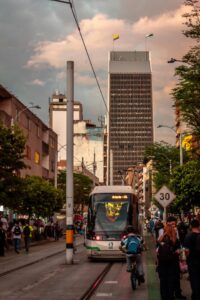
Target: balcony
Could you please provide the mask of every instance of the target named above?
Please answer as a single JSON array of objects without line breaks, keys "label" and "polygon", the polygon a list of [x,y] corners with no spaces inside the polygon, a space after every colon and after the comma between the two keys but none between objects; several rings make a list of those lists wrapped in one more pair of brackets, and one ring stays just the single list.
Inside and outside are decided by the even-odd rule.
[{"label": "balcony", "polygon": [[49,153],[49,145],[43,141],[42,144],[42,152],[43,156],[50,154]]}]

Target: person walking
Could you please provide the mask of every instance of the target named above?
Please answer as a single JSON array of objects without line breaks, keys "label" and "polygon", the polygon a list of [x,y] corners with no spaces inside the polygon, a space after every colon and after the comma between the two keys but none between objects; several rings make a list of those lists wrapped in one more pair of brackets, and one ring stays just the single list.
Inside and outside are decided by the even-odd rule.
[{"label": "person walking", "polygon": [[21,226],[20,226],[18,221],[15,221],[15,223],[12,229],[13,238],[14,242],[14,248],[16,253],[19,254],[20,244],[20,243],[22,236],[23,231]]},{"label": "person walking", "polygon": [[54,226],[54,237],[55,241],[58,241],[60,236],[60,227],[58,222],[57,220]]},{"label": "person walking", "polygon": [[154,228],[156,240],[158,239],[159,235],[159,230],[164,228],[164,226],[161,220],[162,219],[158,219],[155,224],[155,227]]},{"label": "person walking", "polygon": [[[180,271],[179,260],[179,256],[176,256],[175,263],[174,273],[175,279],[175,285],[174,294],[176,299],[180,299],[185,300],[186,298],[182,293],[180,281]],[[180,245],[179,235],[177,227],[177,221],[176,217],[172,216],[169,216],[167,219],[166,225],[168,225],[172,227],[175,231],[176,233],[176,237]],[[159,231],[159,239],[164,233],[164,228],[161,228]]]},{"label": "person walking", "polygon": [[191,233],[188,233],[185,238],[184,242],[184,246],[186,250],[188,269],[190,281],[192,292],[192,300],[199,300],[200,298],[200,225],[199,220],[195,219],[191,221]]},{"label": "person walking", "polygon": [[179,238],[181,245],[182,246],[183,246],[184,240],[186,235],[188,231],[188,228],[184,221],[180,218],[180,222],[178,223],[177,227]]},{"label": "person walking", "polygon": [[31,242],[33,228],[32,227],[29,223],[29,221],[27,220],[25,225],[23,227],[23,232],[25,247],[26,252],[28,253],[29,251],[30,242]]},{"label": "person walking", "polygon": [[3,224],[0,220],[0,256],[4,256],[5,254],[5,245],[6,237],[5,232],[3,228]]},{"label": "person walking", "polygon": [[167,224],[165,225],[163,235],[158,239],[157,244],[157,255],[158,263],[157,270],[159,275],[160,283],[160,290],[161,300],[173,300],[174,298],[174,294],[176,282],[176,277],[177,259],[179,255],[180,249],[180,243],[178,239],[177,240],[177,235],[175,230],[171,225]]}]

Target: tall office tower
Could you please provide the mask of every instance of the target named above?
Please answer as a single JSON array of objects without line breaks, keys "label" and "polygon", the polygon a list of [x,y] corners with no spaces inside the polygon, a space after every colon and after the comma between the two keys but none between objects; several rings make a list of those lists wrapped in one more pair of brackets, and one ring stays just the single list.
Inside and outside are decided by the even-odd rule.
[{"label": "tall office tower", "polygon": [[[153,130],[152,97],[152,78],[150,61],[149,56],[149,52],[145,51],[113,51],[109,53],[109,65],[108,88],[109,106],[108,129],[108,157],[107,180],[108,184],[113,183],[114,185],[122,183],[125,175],[128,168],[143,162],[145,147],[153,142]],[[113,158],[111,164],[111,152]]]}]

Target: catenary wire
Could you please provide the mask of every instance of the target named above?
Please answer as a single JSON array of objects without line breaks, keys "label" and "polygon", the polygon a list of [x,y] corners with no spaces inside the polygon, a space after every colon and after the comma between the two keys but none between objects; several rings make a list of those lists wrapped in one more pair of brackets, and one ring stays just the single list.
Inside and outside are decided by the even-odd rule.
[{"label": "catenary wire", "polygon": [[106,102],[102,91],[100,85],[95,71],[93,65],[88,51],[82,34],[81,31],[78,20],[75,9],[74,2],[73,0],[71,1],[53,0],[49,0],[51,1],[58,2],[66,4],[70,4],[70,7],[76,24],[84,47],[86,52],[86,54],[88,58],[92,71],[97,84],[99,90],[103,101],[107,112],[108,114],[108,110]]}]

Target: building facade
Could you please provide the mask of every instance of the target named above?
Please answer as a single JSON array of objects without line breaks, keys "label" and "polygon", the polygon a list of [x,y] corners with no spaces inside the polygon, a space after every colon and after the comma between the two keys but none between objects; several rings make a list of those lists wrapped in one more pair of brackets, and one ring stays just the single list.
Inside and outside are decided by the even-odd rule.
[{"label": "building facade", "polygon": [[[58,137],[58,162],[60,161],[65,162],[65,167],[66,165],[66,146],[67,126],[66,127],[67,119],[67,101],[66,96],[57,92],[53,94],[49,102],[49,127],[53,129],[53,131],[57,133]],[[82,103],[75,101],[74,104],[74,121],[82,121],[83,119]]]},{"label": "building facade", "polygon": [[27,107],[6,89],[0,85],[0,119],[6,126],[10,126],[14,124],[18,125],[24,134],[26,138],[25,152],[25,156],[24,161],[28,168],[21,170],[19,175],[23,177],[28,176],[39,176],[51,181],[54,182],[55,172],[55,161],[57,150],[57,136],[55,132],[50,129]]},{"label": "building facade", "polygon": [[103,127],[98,127],[94,124],[88,121],[80,121],[74,123],[74,166],[77,167],[81,165],[86,169],[90,171],[94,175],[99,178],[99,182],[103,182]]},{"label": "building facade", "polygon": [[[74,135],[74,171],[79,170],[84,170],[84,173],[89,172],[86,174],[93,174],[95,179],[95,184],[98,181],[103,182],[103,127],[98,127],[89,120],[83,120],[83,111],[82,104],[76,100],[74,103],[74,129],[73,127]],[[67,143],[66,139],[67,135],[67,101],[66,96],[62,94],[57,93],[53,94],[51,100],[49,104],[49,114],[50,126],[58,135],[58,152],[57,159],[58,169],[66,169],[66,155]],[[98,180],[96,180],[97,176]]]},{"label": "building facade", "polygon": [[[149,56],[149,52],[145,51],[113,51],[109,53],[108,78],[108,97],[109,101],[108,132],[108,151],[107,155],[108,159],[107,168],[107,182],[110,183],[110,178],[113,178],[113,184],[122,184],[124,176],[128,168],[129,168],[143,162],[145,147],[153,142],[153,118],[152,95],[152,78],[150,61]],[[110,155],[111,151],[113,159],[112,164],[110,162]],[[114,167],[110,169],[111,164]]]}]

